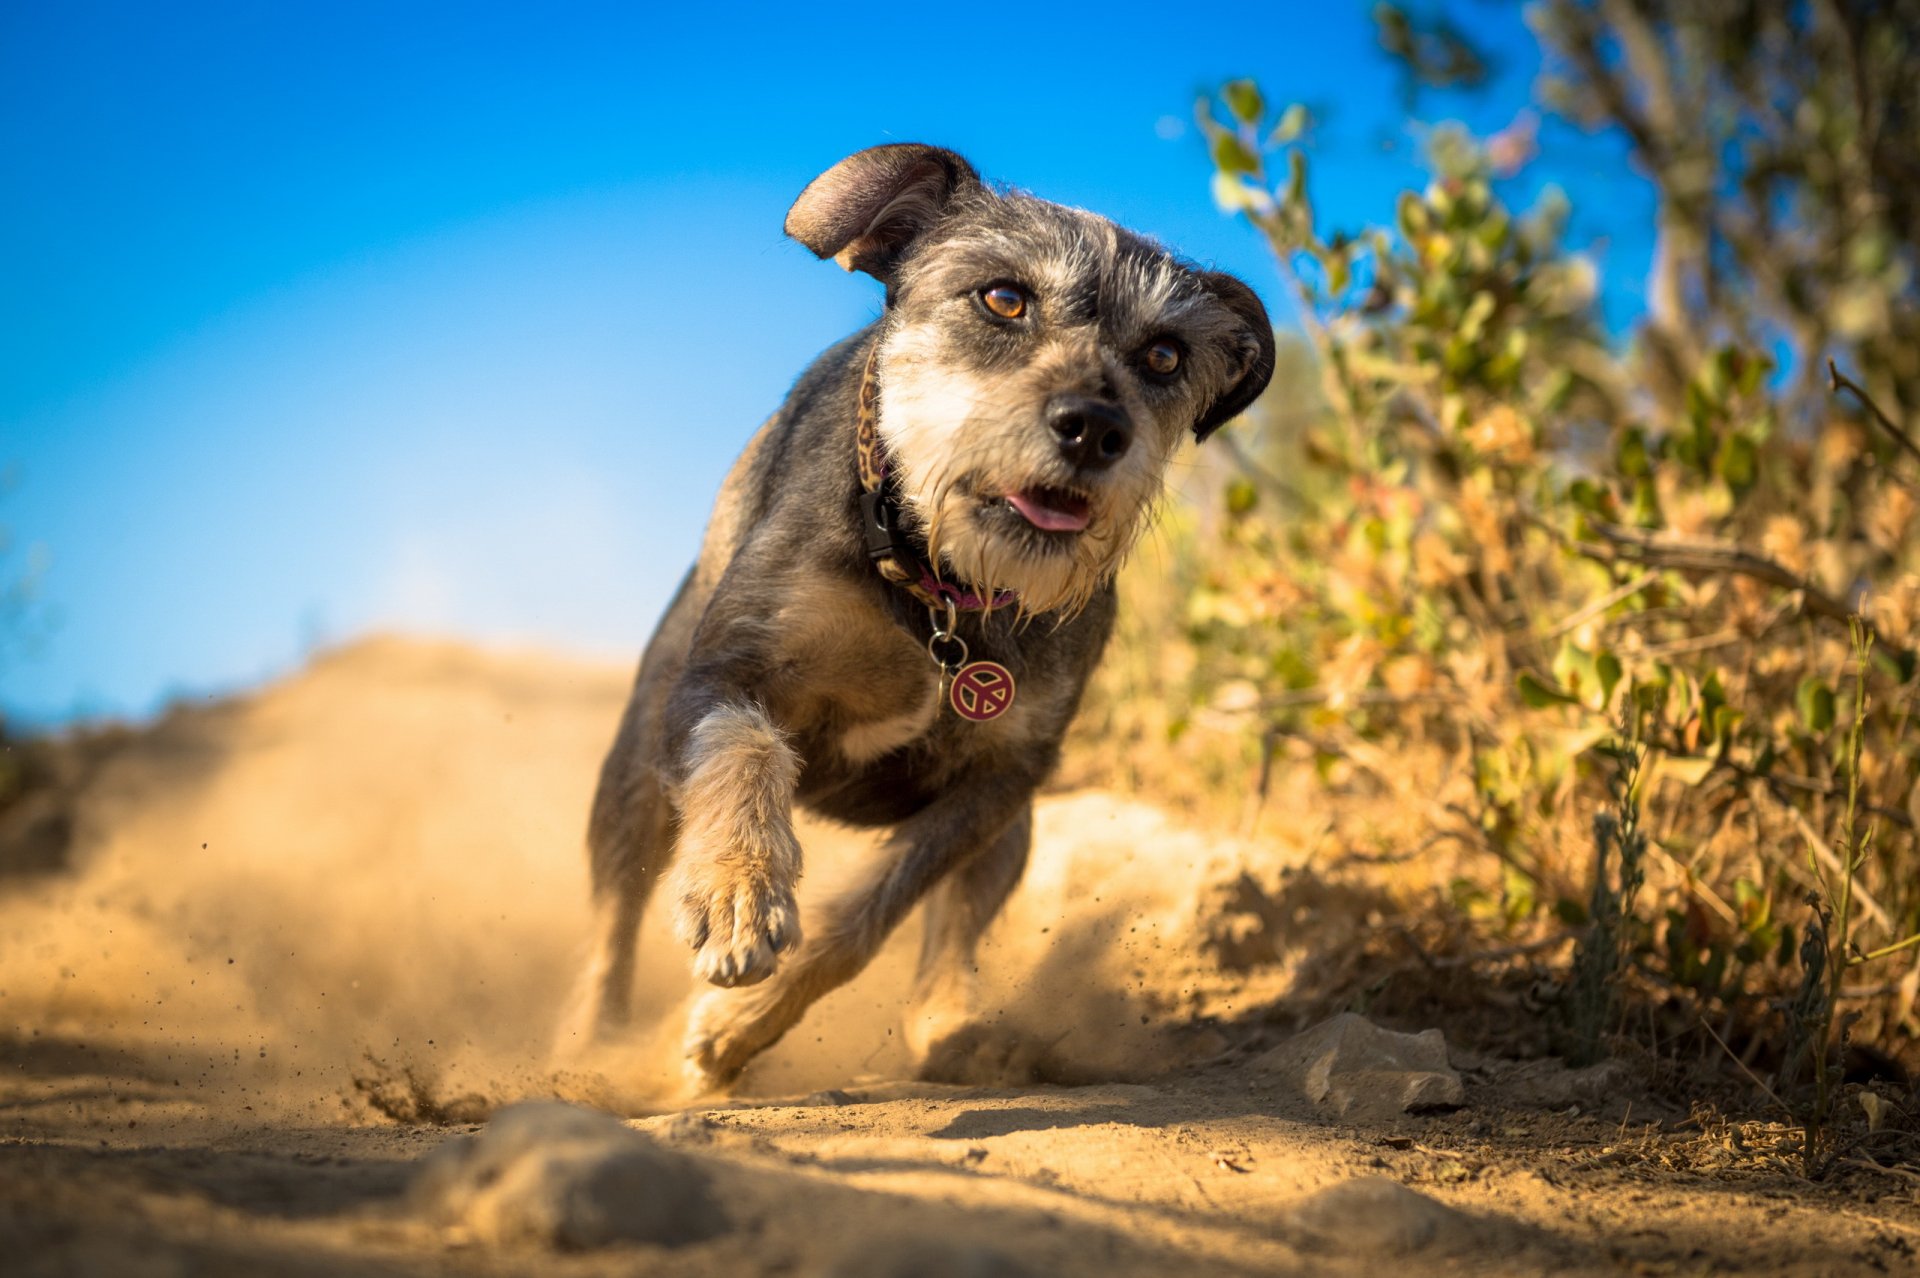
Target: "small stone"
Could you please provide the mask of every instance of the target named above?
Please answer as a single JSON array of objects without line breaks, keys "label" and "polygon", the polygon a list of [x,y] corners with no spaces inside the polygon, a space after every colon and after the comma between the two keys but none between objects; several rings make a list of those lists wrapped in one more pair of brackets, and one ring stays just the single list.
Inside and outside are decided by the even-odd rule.
[{"label": "small stone", "polygon": [[1388,1117],[1405,1111],[1460,1106],[1466,1097],[1461,1077],[1449,1066],[1445,1038],[1437,1028],[1413,1035],[1384,1030],[1357,1014],[1343,1013],[1290,1039],[1255,1060],[1251,1068],[1273,1074],[1297,1089],[1308,1101],[1345,1117]]},{"label": "small stone", "polygon": [[1306,1250],[1399,1257],[1419,1252],[1452,1252],[1473,1244],[1484,1231],[1474,1218],[1384,1177],[1361,1177],[1338,1184],[1308,1197],[1283,1214],[1282,1221],[1290,1240]]},{"label": "small stone", "polygon": [[852,1094],[840,1089],[827,1089],[809,1094],[801,1100],[800,1105],[807,1107],[842,1107],[858,1103]]},{"label": "small stone", "polygon": [[423,1218],[481,1241],[496,1244],[527,1243],[579,1251],[627,1241],[676,1246],[709,1238],[728,1228],[705,1173],[694,1159],[660,1146],[606,1114],[558,1102],[540,1101],[506,1107],[478,1134],[448,1141],[426,1159],[409,1192],[412,1205]]}]

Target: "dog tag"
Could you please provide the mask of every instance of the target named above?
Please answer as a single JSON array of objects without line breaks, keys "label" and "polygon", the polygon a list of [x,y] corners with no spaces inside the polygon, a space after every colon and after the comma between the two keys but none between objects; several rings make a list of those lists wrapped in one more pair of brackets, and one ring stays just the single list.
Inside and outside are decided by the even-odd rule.
[{"label": "dog tag", "polygon": [[992,661],[980,660],[965,664],[952,678],[948,701],[955,712],[969,721],[984,722],[998,718],[1011,708],[1016,694],[1016,685],[1012,673],[1005,667]]}]

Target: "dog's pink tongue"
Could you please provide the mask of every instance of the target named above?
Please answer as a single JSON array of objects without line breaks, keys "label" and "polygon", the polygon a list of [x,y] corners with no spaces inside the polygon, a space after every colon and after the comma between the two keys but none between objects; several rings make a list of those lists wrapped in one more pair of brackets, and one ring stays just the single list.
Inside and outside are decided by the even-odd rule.
[{"label": "dog's pink tongue", "polygon": [[1030,524],[1045,531],[1076,532],[1084,530],[1089,524],[1089,505],[1085,499],[1043,490],[1008,493],[1007,500]]}]

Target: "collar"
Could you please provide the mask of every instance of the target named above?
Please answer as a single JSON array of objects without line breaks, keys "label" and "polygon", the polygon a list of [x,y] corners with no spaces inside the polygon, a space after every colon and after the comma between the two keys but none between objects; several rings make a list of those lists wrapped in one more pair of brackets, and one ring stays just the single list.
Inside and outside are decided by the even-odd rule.
[{"label": "collar", "polygon": [[1017,593],[1006,589],[984,596],[973,590],[940,580],[900,522],[900,504],[895,487],[889,484],[886,452],[877,427],[878,382],[876,369],[879,342],[869,348],[860,385],[855,419],[857,467],[861,489],[860,504],[867,554],[881,576],[930,608],[978,612],[1015,603]]}]

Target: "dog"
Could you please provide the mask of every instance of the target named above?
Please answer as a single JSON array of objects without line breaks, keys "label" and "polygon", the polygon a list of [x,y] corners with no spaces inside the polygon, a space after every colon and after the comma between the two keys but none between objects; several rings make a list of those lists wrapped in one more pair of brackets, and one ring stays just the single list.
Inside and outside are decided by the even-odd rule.
[{"label": "dog", "polygon": [[[598,923],[575,1035],[604,1041],[629,1019],[639,921],[652,893],[663,884],[698,977],[715,985],[692,1006],[685,1048],[698,1086],[723,1088],[824,994],[857,974],[903,917],[923,902],[925,927],[907,1043],[925,1070],[973,1020],[974,947],[1025,869],[1035,792],[1058,762],[1063,736],[1113,625],[1116,570],[1153,515],[1170,459],[1187,434],[1202,440],[1248,406],[1272,377],[1275,344],[1265,308],[1238,278],[1197,268],[1100,216],[986,184],[962,156],[933,146],[895,143],[856,152],[814,179],[790,208],[784,229],[810,251],[886,286],[881,318],[820,355],[729,471],[698,555],[647,647],[592,804],[588,839]],[[795,805],[839,822],[889,831],[865,881],[810,914],[804,939],[795,894],[803,859],[791,825]]]}]

